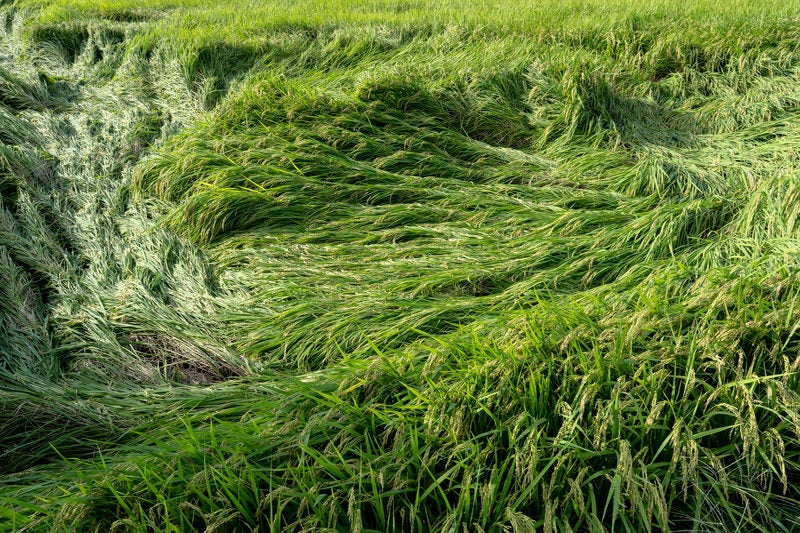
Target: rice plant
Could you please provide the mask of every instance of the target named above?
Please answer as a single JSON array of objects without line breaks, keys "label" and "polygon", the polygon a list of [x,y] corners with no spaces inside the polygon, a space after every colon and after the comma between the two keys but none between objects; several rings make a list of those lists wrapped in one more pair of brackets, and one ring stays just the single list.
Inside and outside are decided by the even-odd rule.
[{"label": "rice plant", "polygon": [[800,531],[800,453],[798,220],[800,7],[795,1],[697,2],[687,7],[665,2],[429,2],[405,0],[253,3],[238,0],[58,1],[18,0],[0,5],[0,466],[0,527],[13,531]]}]

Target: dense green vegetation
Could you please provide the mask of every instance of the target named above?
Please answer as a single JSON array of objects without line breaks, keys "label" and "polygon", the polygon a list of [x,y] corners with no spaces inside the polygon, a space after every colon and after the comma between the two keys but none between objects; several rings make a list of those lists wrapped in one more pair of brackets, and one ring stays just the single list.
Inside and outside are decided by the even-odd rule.
[{"label": "dense green vegetation", "polygon": [[0,5],[0,530],[47,531],[800,531],[800,26],[800,4],[793,1],[695,2],[689,8],[664,1],[515,2],[407,1],[16,0]]}]

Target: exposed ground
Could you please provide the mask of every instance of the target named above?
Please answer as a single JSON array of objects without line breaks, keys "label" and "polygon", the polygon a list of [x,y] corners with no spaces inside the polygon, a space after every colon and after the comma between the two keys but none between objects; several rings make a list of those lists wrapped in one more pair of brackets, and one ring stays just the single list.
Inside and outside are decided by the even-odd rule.
[{"label": "exposed ground", "polygon": [[55,1],[21,0],[0,5],[0,530],[39,531],[800,531],[800,225],[800,4],[794,1],[700,2],[680,9],[667,2],[419,2],[405,1],[273,2],[162,0]]}]

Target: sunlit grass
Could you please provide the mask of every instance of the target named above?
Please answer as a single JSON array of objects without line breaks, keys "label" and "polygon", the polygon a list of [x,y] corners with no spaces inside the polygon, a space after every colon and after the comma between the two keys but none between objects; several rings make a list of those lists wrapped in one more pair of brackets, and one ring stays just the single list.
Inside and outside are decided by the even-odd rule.
[{"label": "sunlit grass", "polygon": [[800,456],[798,221],[800,28],[797,2],[558,2],[425,2],[19,1],[3,8],[0,91],[0,528],[27,531],[541,531],[798,531]]}]

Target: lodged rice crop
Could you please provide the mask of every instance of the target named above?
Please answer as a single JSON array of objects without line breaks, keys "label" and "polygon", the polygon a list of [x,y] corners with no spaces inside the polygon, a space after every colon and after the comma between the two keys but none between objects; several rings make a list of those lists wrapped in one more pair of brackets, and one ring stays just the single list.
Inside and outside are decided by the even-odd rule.
[{"label": "lodged rice crop", "polygon": [[800,136],[800,28],[797,2],[699,2],[683,10],[664,2],[448,2],[443,6],[417,1],[253,3],[175,0],[82,2],[19,0],[3,6],[0,78],[0,525],[13,531],[797,531],[800,494],[800,350],[798,183]]}]

